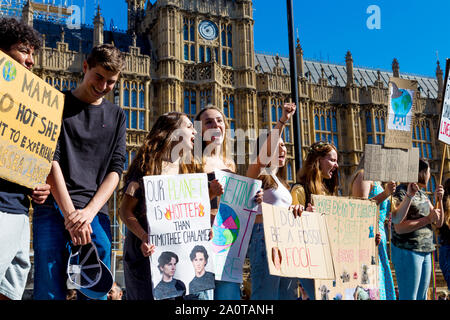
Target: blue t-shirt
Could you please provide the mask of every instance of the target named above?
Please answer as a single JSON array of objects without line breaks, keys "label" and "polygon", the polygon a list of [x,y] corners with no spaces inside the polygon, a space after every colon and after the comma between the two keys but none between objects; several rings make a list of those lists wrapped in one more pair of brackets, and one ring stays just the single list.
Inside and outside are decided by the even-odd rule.
[{"label": "blue t-shirt", "polygon": [[0,211],[15,214],[23,214],[27,215],[29,211],[30,204],[30,200],[28,195],[31,195],[31,189],[25,187],[0,178]]}]

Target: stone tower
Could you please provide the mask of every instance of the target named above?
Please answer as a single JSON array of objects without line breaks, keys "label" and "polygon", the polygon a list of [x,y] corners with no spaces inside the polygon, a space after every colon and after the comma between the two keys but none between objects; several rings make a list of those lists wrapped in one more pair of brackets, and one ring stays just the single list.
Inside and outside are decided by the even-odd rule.
[{"label": "stone tower", "polygon": [[93,39],[93,45],[95,48],[95,46],[103,44],[104,40],[104,18],[101,16],[100,11],[100,6],[98,6],[96,15],[94,18],[93,22],[94,26]]},{"label": "stone tower", "polygon": [[128,28],[127,29],[130,34],[133,34],[133,32],[137,33],[139,25],[143,18],[145,13],[145,0],[126,0],[128,8],[127,13]]},{"label": "stone tower", "polygon": [[[147,36],[150,41],[153,53],[152,75],[154,88],[153,106],[156,114],[177,110],[187,113],[192,119],[206,104],[212,104],[222,109],[228,119],[231,129],[239,128],[245,132],[249,129],[257,128],[256,81],[254,58],[252,0],[223,1],[205,0],[188,1],[184,0],[160,0],[145,9],[145,18],[138,28]],[[244,170],[243,166],[237,166],[240,169]]]}]

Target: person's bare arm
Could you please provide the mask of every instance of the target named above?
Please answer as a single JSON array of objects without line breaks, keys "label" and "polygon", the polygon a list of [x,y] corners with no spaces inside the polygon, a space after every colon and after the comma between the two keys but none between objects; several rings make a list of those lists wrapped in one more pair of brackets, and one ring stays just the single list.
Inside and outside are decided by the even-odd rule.
[{"label": "person's bare arm", "polygon": [[284,128],[286,124],[294,113],[296,109],[296,105],[293,103],[285,103],[283,107],[282,116],[270,132],[267,138],[261,147],[260,151],[257,156],[256,162],[250,164],[247,170],[246,176],[255,179],[260,175],[262,168],[266,167],[275,156],[278,153],[277,150],[278,141],[282,134]]},{"label": "person's bare arm", "polygon": [[142,241],[140,248],[144,256],[148,257],[153,253],[154,249],[154,245],[148,243],[149,240],[148,231],[143,229],[134,213],[136,208],[138,204],[138,199],[133,195],[139,187],[135,181],[129,184],[126,192],[123,197],[121,203],[119,210],[119,215],[121,220],[134,235]]}]

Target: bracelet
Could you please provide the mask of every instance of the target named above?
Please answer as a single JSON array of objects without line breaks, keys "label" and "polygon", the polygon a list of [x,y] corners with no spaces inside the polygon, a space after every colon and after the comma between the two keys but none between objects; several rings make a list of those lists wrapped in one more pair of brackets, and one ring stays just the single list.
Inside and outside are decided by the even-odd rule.
[{"label": "bracelet", "polygon": [[284,122],[279,119],[278,121],[284,125],[286,125],[286,122]]},{"label": "bracelet", "polygon": [[412,199],[414,196],[415,195],[411,196],[406,193],[406,196],[410,199]]}]

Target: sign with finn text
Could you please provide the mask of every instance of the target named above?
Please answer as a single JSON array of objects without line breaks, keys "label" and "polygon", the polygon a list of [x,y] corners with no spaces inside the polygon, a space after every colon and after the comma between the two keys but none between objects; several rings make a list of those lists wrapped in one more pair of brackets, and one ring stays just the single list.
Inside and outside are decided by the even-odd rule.
[{"label": "sign with finn text", "polygon": [[212,245],[214,253],[214,259],[216,279],[219,280],[240,283],[243,281],[243,267],[251,235],[254,222],[256,217],[258,205],[254,199],[257,192],[261,187],[262,181],[238,175],[220,170],[215,170],[215,177],[223,186],[224,192],[220,198],[219,210],[213,223],[213,234]]}]

